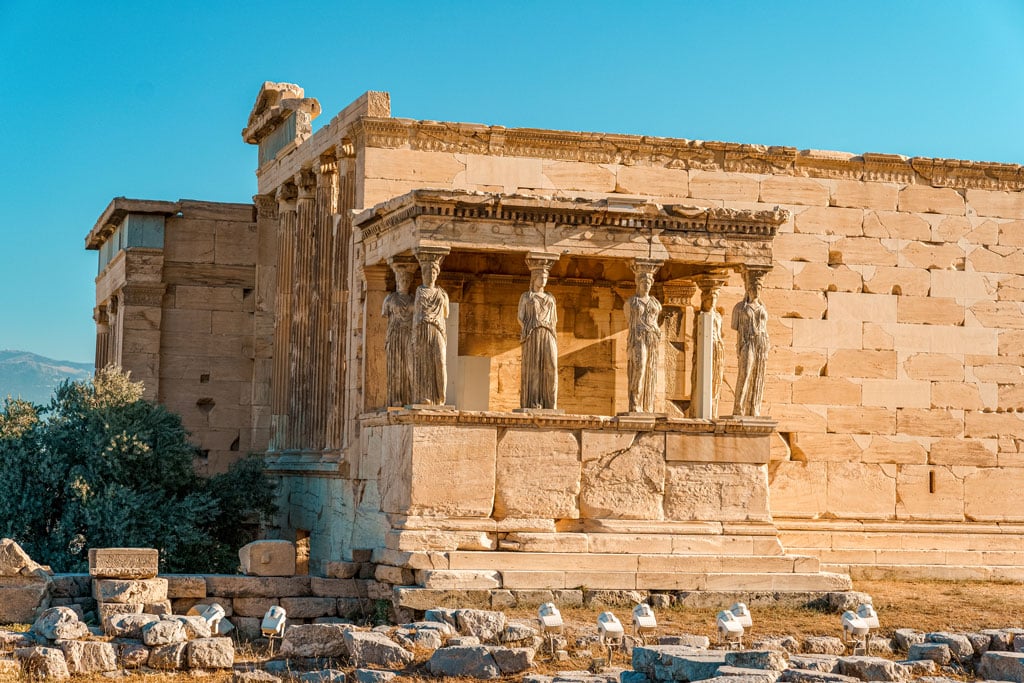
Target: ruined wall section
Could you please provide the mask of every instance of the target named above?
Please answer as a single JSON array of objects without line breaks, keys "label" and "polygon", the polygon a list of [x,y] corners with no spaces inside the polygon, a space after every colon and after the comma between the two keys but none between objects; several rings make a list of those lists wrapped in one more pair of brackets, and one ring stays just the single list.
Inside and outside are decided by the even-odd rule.
[{"label": "ruined wall section", "polygon": [[229,464],[248,452],[266,447],[258,437],[254,442],[252,429],[254,364],[256,354],[254,330],[256,303],[257,224],[253,205],[181,201],[179,213],[166,218],[163,257],[163,281],[166,286],[162,304],[162,323],[160,327],[160,379],[158,400],[180,415],[194,442],[201,444],[205,454],[196,465],[201,475],[223,472]]},{"label": "ruined wall section", "polygon": [[[793,215],[775,240],[776,267],[769,276],[765,300],[773,319],[767,412],[780,421],[771,507],[776,519],[903,520],[1003,523],[1024,521],[1024,513],[1005,504],[1024,484],[1024,457],[1018,452],[1024,416],[1024,378],[1021,353],[1024,289],[1024,177],[1019,166],[839,153],[606,135],[510,130],[473,125],[366,119],[364,125],[364,207],[422,186],[595,198],[617,194],[648,197],[657,202],[750,209],[787,208]],[[724,289],[721,303],[727,311],[742,296],[737,277]],[[735,365],[732,332],[727,331],[727,363]],[[726,387],[722,414],[731,412],[731,395]]]}]

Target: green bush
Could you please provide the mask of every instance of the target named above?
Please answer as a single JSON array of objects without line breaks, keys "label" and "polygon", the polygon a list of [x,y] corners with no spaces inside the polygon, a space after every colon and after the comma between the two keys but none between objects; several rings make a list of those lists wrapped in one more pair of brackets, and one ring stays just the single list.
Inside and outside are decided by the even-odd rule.
[{"label": "green bush", "polygon": [[0,414],[0,536],[14,539],[36,560],[63,572],[85,571],[89,547],[154,547],[160,550],[161,572],[234,572],[238,566],[237,548],[254,539],[259,524],[274,513],[274,490],[259,458],[252,455],[235,464],[227,473],[204,479],[195,474],[192,463],[197,453],[178,417],[161,406],[142,399],[142,385],[115,368],[100,371],[92,381],[62,383],[48,407],[7,399]]}]

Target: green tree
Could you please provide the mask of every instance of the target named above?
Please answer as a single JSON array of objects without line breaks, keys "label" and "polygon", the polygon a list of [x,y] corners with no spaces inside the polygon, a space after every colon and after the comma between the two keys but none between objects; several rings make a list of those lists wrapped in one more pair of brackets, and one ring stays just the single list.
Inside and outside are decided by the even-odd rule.
[{"label": "green tree", "polygon": [[197,452],[177,415],[142,398],[143,387],[115,367],[100,371],[92,381],[62,383],[48,407],[7,399],[0,414],[0,536],[13,538],[38,562],[49,564],[57,571],[81,571],[86,568],[88,547],[153,547],[160,550],[162,572],[232,572],[238,567],[237,548],[254,539],[258,526],[274,512],[274,488],[259,458],[252,455],[235,464],[227,473],[204,479],[196,475],[191,464]]}]

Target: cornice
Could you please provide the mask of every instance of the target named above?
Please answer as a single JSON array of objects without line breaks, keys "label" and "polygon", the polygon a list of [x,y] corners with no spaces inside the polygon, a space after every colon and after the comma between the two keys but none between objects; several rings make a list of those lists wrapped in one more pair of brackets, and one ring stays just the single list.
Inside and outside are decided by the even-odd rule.
[{"label": "cornice", "polygon": [[1021,165],[905,156],[870,152],[862,154],[735,143],[602,133],[577,132],[402,119],[364,117],[355,124],[354,140],[363,146],[381,148],[404,148],[421,151],[527,157],[564,161],[652,166],[669,168],[799,176],[821,178],[892,182],[943,187],[1015,191],[1024,189],[1024,169]]}]

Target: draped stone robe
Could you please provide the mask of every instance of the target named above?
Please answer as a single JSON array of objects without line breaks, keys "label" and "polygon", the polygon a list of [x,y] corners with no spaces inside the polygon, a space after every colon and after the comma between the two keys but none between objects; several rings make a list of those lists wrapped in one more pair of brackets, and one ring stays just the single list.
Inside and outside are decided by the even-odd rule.
[{"label": "draped stone robe", "polygon": [[521,375],[521,393],[520,404],[522,408],[532,408],[555,409],[557,402],[557,361],[558,357],[556,336],[557,314],[555,298],[550,293],[529,291],[522,294],[518,308],[518,318],[521,325],[522,358]]},{"label": "draped stone robe", "polygon": [[413,315],[415,302],[413,295],[397,291],[389,294],[383,302],[382,314],[388,321],[385,340],[387,383],[387,406],[401,406],[413,403],[416,399],[414,395],[413,338]]},{"label": "draped stone robe", "polygon": [[414,334],[413,351],[415,371],[415,401],[419,403],[441,405],[445,404],[447,379],[446,360],[446,319],[449,313],[449,299],[447,293],[439,287],[429,288],[421,284],[416,290],[413,320]]},{"label": "draped stone robe", "polygon": [[657,380],[660,369],[660,354],[661,332],[659,319],[662,308],[660,303],[652,296],[643,297],[633,296],[625,303],[624,310],[628,332],[627,343],[627,370],[629,405],[630,412],[654,412]]},{"label": "draped stone robe", "polygon": [[765,380],[767,361],[770,344],[767,328],[768,314],[765,306],[761,301],[750,302],[745,299],[734,306],[732,314],[731,326],[737,333],[738,370],[735,392],[734,414],[744,416],[759,416],[765,388]]}]

